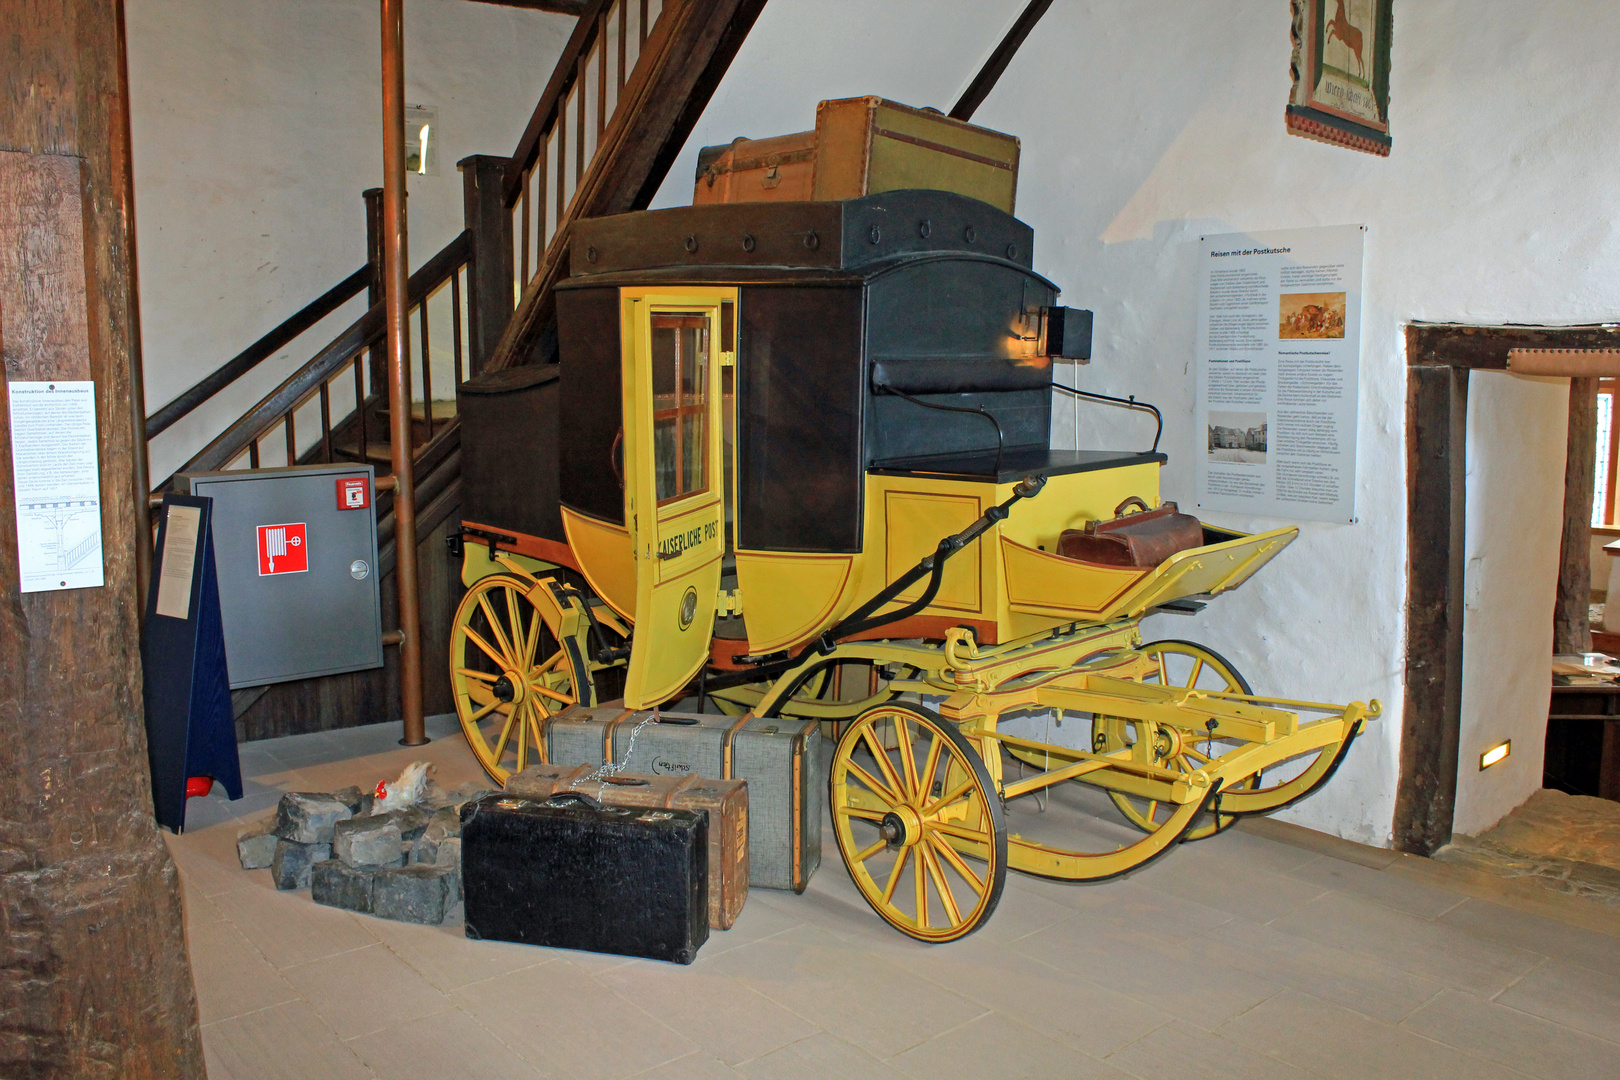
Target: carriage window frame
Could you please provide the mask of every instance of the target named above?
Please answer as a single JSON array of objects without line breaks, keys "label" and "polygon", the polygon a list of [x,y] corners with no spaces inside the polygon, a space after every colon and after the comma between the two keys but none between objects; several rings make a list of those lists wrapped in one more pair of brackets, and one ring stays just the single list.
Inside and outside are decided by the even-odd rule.
[{"label": "carriage window frame", "polygon": [[[712,370],[719,364],[716,348],[717,320],[714,310],[676,303],[652,306],[647,310],[648,392],[651,399],[652,439],[649,449],[652,458],[655,505],[660,509],[695,497],[712,494],[714,479],[709,466],[714,434],[710,423]],[[705,347],[702,352],[701,380],[689,382],[689,386],[701,386],[693,403],[684,399],[689,391],[683,390],[681,352],[677,346],[672,379],[675,406],[671,409],[659,409],[657,334],[660,320],[689,319],[703,323]],[[675,419],[675,473],[678,483],[687,459],[683,442],[682,419],[686,416],[698,416],[702,423],[701,442],[692,456],[698,467],[699,476],[696,485],[665,496],[660,496],[661,474],[659,468],[660,445],[658,435],[660,421]]]}]

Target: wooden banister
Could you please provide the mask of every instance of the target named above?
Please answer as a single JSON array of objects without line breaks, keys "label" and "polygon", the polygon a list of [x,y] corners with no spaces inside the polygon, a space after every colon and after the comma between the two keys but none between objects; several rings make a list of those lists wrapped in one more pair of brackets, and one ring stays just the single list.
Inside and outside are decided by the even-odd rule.
[{"label": "wooden banister", "polygon": [[[187,462],[176,473],[222,470],[245,451],[256,457],[257,441],[315,394],[359,354],[382,336],[384,329],[384,307],[379,302],[348,327],[301,368],[281,383]],[[410,277],[408,296],[410,305],[420,304],[467,263],[470,247],[467,233],[461,233]],[[173,477],[159,487],[166,488]]]}]

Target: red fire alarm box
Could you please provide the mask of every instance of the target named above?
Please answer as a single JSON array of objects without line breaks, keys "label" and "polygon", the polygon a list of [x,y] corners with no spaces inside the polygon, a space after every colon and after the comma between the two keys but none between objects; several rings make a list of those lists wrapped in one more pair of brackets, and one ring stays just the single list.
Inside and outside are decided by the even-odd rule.
[{"label": "red fire alarm box", "polygon": [[336,479],[337,509],[342,510],[367,509],[370,505],[370,483],[367,477],[344,477]]},{"label": "red fire alarm box", "polygon": [[259,576],[308,572],[308,550],[305,523],[274,524],[257,526],[259,567]]}]

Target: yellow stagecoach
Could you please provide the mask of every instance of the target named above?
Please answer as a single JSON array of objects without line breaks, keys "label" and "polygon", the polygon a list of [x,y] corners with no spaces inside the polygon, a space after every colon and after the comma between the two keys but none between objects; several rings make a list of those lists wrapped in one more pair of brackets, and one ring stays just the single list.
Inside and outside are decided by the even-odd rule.
[{"label": "yellow stagecoach", "polygon": [[[965,196],[908,190],[841,202],[710,205],[581,221],[572,233],[571,276],[556,291],[558,337],[540,363],[475,378],[463,398],[463,573],[468,592],[456,616],[450,663],[458,711],[471,748],[494,779],[542,758],[544,720],[567,706],[620,698],[632,710],[692,697],[730,712],[840,721],[828,779],[834,835],[855,883],[882,918],[918,940],[949,941],[973,931],[994,909],[1008,868],[1069,882],[1105,879],[1139,867],[1171,847],[1304,797],[1326,780],[1378,705],[1312,703],[1259,696],[1219,654],[1186,641],[1142,642],[1140,620],[1152,611],[1187,610],[1243,583],[1297,535],[1291,527],[1248,536],[1203,525],[1203,543],[1151,566],[1098,565],[1057,555],[1061,533],[1109,517],[1130,496],[1159,505],[1159,452],[1050,450],[1053,392],[1088,393],[1054,383],[1053,358],[1089,356],[1089,314],[1057,306],[1057,288],[1031,270],[1032,230],[1011,216]],[[1008,835],[1007,803],[1075,781],[1106,795],[1133,828],[1132,838],[1067,845]],[[1029,738],[1028,717],[1057,717],[1085,735],[1066,744]]]}]

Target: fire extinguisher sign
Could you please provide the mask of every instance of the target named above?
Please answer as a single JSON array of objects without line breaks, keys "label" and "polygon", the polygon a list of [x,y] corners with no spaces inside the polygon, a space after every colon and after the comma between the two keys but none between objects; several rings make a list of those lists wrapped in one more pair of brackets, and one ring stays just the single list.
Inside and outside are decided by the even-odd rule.
[{"label": "fire extinguisher sign", "polygon": [[308,554],[306,538],[306,522],[257,526],[259,570],[259,576],[306,572],[308,568]]}]

